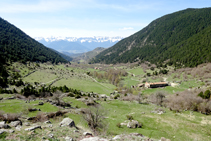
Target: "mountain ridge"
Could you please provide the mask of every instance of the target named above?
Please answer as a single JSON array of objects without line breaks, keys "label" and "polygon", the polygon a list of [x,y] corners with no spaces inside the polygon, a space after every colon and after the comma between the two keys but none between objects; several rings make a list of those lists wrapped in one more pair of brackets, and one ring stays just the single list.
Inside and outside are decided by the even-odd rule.
[{"label": "mountain ridge", "polygon": [[[35,39],[46,46],[56,50],[60,52],[77,53],[83,53],[94,50],[94,49],[98,47],[102,47],[107,48],[112,46],[124,38],[125,37],[118,36],[114,37],[100,36],[96,36],[92,37],[49,37],[45,38],[41,37],[35,37]],[[66,48],[63,48],[64,47]],[[66,54],[67,56],[67,53]]]},{"label": "mountain ridge", "polygon": [[29,36],[21,30],[7,21],[3,19],[0,16],[0,54],[3,59],[3,60],[10,61],[20,61],[24,62],[28,61],[37,62],[45,62],[49,61],[53,63],[64,62],[62,63],[67,63],[67,61],[58,54],[50,49],[46,47]]},{"label": "mountain ridge", "polygon": [[[180,66],[184,65],[188,67],[193,67],[198,65],[209,61],[209,56],[211,43],[210,42],[205,45],[205,42],[201,42],[197,47],[203,46],[208,52],[204,51],[201,55],[204,57],[200,60],[201,56],[197,55],[195,57],[189,58],[190,54],[197,54],[196,50],[188,50],[187,45],[180,50],[185,49],[187,54],[181,58],[178,53],[178,46],[180,43],[188,41],[192,37],[198,33],[202,32],[205,28],[210,28],[211,22],[211,8],[205,8],[201,9],[187,9],[169,14],[161,17],[153,21],[147,26],[141,30],[134,34],[122,40],[112,47],[105,50],[96,56],[90,63],[108,63],[123,63],[141,61],[147,61],[158,64],[170,59],[169,64],[180,65]],[[205,38],[201,34],[197,34],[202,38]],[[211,37],[209,37],[208,39],[210,41]],[[189,62],[185,61],[189,59]],[[210,35],[203,35],[206,36]]]}]

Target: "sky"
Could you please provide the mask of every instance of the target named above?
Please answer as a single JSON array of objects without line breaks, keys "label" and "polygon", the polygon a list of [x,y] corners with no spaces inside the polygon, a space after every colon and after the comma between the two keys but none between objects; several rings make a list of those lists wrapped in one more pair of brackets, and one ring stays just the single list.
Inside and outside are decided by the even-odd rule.
[{"label": "sky", "polygon": [[65,37],[84,37],[103,36],[107,36],[111,37],[118,36],[127,37],[139,31],[146,26],[151,22],[156,19],[167,14],[182,10],[189,8],[200,8],[211,7],[211,0],[0,0],[0,17],[14,25],[23,31],[27,34],[32,37],[49,37],[53,36],[58,37],[58,36]]}]

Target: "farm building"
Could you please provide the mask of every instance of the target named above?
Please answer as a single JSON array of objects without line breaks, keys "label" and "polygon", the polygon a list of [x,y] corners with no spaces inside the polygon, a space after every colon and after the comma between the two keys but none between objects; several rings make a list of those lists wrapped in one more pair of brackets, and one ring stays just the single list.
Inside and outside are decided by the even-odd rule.
[{"label": "farm building", "polygon": [[150,88],[155,88],[168,86],[168,83],[166,82],[162,82],[150,83],[146,82],[145,85],[145,87]]}]

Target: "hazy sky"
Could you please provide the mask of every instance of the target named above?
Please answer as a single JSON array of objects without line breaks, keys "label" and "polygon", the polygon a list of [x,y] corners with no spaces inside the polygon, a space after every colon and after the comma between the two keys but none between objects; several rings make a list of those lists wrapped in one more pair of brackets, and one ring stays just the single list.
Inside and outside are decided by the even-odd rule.
[{"label": "hazy sky", "polygon": [[13,24],[25,32],[32,37],[66,36],[67,37],[79,37],[102,36],[121,36],[125,37],[133,34],[149,24],[152,21],[164,15],[188,8],[198,8],[211,7],[211,0],[0,0],[0,16],[4,19]]}]

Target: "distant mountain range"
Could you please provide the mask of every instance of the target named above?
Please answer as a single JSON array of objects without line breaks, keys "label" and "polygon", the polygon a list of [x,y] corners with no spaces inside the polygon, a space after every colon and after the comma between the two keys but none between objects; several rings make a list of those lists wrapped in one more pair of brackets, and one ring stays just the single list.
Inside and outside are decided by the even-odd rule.
[{"label": "distant mountain range", "polygon": [[124,38],[125,37],[116,36],[118,37],[108,37],[96,36],[94,37],[50,37],[46,38],[40,37],[36,37],[35,40],[39,41],[39,42],[48,47],[63,53],[67,55],[75,54],[78,53],[82,53],[86,52],[91,51],[98,47],[102,47],[106,48],[110,47],[114,45],[118,42]]},{"label": "distant mountain range", "polygon": [[124,63],[142,61],[148,61],[155,64],[162,64],[164,62],[168,61],[168,64],[180,67],[184,66],[189,67],[194,67],[202,63],[211,62],[211,8],[207,8],[197,9],[190,8],[180,11],[166,15],[157,19],[153,21],[147,26],[138,32],[120,41],[112,47],[105,50],[98,54],[95,58],[91,60],[91,63],[105,63],[109,64],[116,63]]}]

